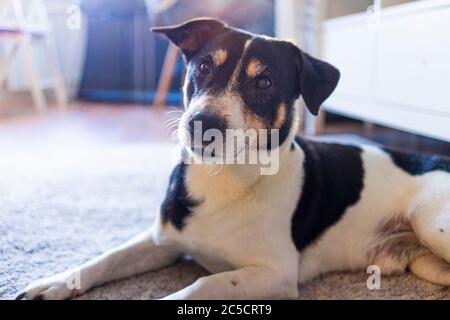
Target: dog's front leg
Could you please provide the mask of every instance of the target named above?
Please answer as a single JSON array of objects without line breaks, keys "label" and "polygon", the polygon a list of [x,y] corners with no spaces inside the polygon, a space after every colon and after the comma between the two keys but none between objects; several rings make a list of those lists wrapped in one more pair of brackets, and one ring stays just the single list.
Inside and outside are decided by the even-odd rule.
[{"label": "dog's front leg", "polygon": [[237,270],[226,272],[216,274],[198,279],[195,283],[171,295],[167,296],[164,300],[182,300],[186,299],[201,300],[214,300],[219,299],[223,300],[236,299],[283,299],[296,298],[298,294],[297,280],[295,275],[289,276],[285,273],[264,267],[246,267]]},{"label": "dog's front leg", "polygon": [[17,298],[36,299],[67,299],[81,294],[93,287],[107,282],[125,278],[130,276],[164,267],[176,261],[180,254],[176,249],[169,246],[165,246],[157,245],[153,239],[153,230],[141,234],[120,246],[114,248],[80,266],[54,276],[36,281],[27,287]]}]

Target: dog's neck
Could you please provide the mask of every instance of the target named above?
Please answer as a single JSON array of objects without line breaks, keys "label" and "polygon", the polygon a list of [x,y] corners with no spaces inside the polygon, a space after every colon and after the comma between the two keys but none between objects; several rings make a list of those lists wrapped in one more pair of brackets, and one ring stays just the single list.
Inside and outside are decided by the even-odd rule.
[{"label": "dog's neck", "polygon": [[273,175],[267,175],[261,174],[264,165],[258,164],[228,164],[220,165],[194,164],[190,165],[189,173],[187,177],[190,191],[194,197],[201,197],[206,193],[209,197],[216,195],[225,201],[230,201],[246,195],[263,183],[270,183],[271,179],[280,173],[290,160],[291,147],[297,133],[299,122],[299,115],[298,108],[294,107],[293,123],[289,135],[283,143],[278,149],[278,171]]}]

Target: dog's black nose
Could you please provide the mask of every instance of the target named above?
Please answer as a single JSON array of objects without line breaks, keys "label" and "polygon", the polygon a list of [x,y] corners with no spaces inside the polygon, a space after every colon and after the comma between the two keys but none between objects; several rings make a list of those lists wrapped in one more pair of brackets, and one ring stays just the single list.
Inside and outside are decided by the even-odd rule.
[{"label": "dog's black nose", "polygon": [[212,129],[216,129],[223,133],[224,133],[226,128],[226,124],[224,120],[220,117],[216,115],[210,113],[204,112],[197,112],[190,118],[189,123],[189,127],[191,134],[195,134],[195,130],[201,130],[196,134],[204,134],[207,130]]}]

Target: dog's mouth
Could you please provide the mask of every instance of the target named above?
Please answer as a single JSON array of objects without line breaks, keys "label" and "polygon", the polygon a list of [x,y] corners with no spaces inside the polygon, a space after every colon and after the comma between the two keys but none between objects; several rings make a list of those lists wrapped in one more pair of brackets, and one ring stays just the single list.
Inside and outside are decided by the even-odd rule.
[{"label": "dog's mouth", "polygon": [[230,121],[222,115],[215,113],[198,112],[184,119],[182,127],[184,129],[179,130],[179,140],[189,154],[202,163],[234,163],[236,159],[246,158],[254,152],[258,152],[261,132],[256,129],[246,129],[234,128],[230,125]]},{"label": "dog's mouth", "polygon": [[[237,146],[235,145],[231,147],[227,147],[226,138],[224,141],[219,142],[215,141],[211,142],[210,141],[206,142],[201,142],[190,144],[187,148],[193,153],[199,156],[202,156],[208,158],[214,158],[235,157],[245,151],[245,149],[249,148],[249,144],[247,143]],[[221,147],[217,147],[218,144]]]}]

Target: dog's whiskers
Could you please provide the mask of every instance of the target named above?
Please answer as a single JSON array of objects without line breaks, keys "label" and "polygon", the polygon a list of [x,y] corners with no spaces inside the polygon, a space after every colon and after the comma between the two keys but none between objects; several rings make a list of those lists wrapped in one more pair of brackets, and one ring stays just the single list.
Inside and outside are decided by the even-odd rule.
[{"label": "dog's whiskers", "polygon": [[180,117],[172,117],[170,118],[165,120],[164,123],[167,122],[173,121],[176,120],[178,121],[182,118]]},{"label": "dog's whiskers", "polygon": [[172,110],[167,112],[166,111],[166,115],[173,114],[182,114],[185,112],[181,110]]},{"label": "dog's whiskers", "polygon": [[167,111],[166,114],[180,113],[184,113],[185,111],[181,109],[174,107],[170,107],[168,108],[172,110]]},{"label": "dog's whiskers", "polygon": [[178,126],[172,126],[170,127],[169,128],[168,126],[167,131],[169,134],[175,130],[178,130],[179,129]]},{"label": "dog's whiskers", "polygon": [[169,119],[163,122],[164,127],[170,126],[174,124],[177,124],[178,125],[181,119],[182,118],[171,118],[173,119]]},{"label": "dog's whiskers", "polygon": [[174,123],[169,123],[164,125],[165,128],[169,128],[169,129],[173,127],[178,127],[179,125],[179,123],[177,122],[172,122]]}]

